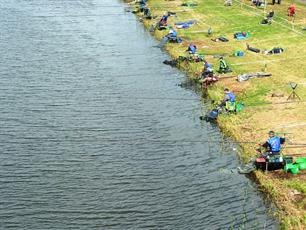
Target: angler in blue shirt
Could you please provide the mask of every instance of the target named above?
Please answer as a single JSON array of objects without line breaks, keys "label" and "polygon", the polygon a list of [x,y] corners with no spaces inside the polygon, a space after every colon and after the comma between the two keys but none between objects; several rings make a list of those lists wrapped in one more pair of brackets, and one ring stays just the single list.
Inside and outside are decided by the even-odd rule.
[{"label": "angler in blue shirt", "polygon": [[171,41],[174,42],[177,40],[177,32],[171,27],[170,26],[168,35],[165,36]]},{"label": "angler in blue shirt", "polygon": [[281,150],[281,145],[285,143],[285,138],[281,138],[277,136],[275,136],[275,132],[273,131],[269,131],[269,138],[262,146],[266,148],[268,152],[272,153],[273,154],[279,154]]},{"label": "angler in blue shirt", "polygon": [[213,77],[213,70],[212,65],[205,60],[204,61],[204,68],[202,72],[202,76],[200,77],[204,78],[209,77]]},{"label": "angler in blue shirt", "polygon": [[195,54],[197,50],[197,48],[194,44],[190,44],[188,47],[187,51],[191,54]]},{"label": "angler in blue shirt", "polygon": [[228,112],[235,112],[236,110],[236,96],[227,88],[224,89],[225,96],[222,101],[220,105],[219,105],[220,107],[225,106],[225,107]]}]

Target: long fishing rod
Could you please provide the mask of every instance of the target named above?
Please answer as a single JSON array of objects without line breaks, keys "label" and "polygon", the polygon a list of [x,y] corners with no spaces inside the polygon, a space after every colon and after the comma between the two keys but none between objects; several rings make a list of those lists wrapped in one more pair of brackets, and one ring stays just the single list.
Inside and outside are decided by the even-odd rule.
[{"label": "long fishing rod", "polygon": [[266,105],[274,105],[285,104],[300,103],[305,103],[306,101],[306,100],[301,100],[297,101],[293,101],[277,102],[273,103],[271,102],[267,102],[259,104],[250,104],[246,106],[250,107],[256,107]]},{"label": "long fishing rod", "polygon": [[117,99],[122,99],[126,98],[131,99],[148,100],[166,100],[183,101],[199,101],[199,99],[185,98],[172,98],[168,97],[170,98],[162,97],[134,97],[126,96],[128,97],[121,96],[117,96],[119,97],[108,97],[106,98]]},{"label": "long fishing rod", "polygon": [[[221,141],[207,140],[181,140],[159,139],[117,139],[105,138],[99,139],[90,139],[85,141],[87,142],[94,141],[94,142],[98,141],[101,143],[122,143],[126,144],[128,143],[132,145],[142,144],[150,142],[151,143],[155,143],[171,145],[178,146],[186,146],[187,144],[196,143],[209,143],[218,144],[222,146],[222,144],[246,144],[261,145],[260,143],[253,141],[226,141],[219,140]],[[35,137],[24,137],[21,139],[26,140],[46,140],[51,141],[58,142],[59,140],[55,138]],[[287,148],[306,148],[306,143],[287,143],[286,149]],[[75,137],[71,137],[71,140],[77,142],[79,141],[79,138]],[[81,139],[84,141],[84,138]]]},{"label": "long fishing rod", "polygon": [[[258,142],[254,141],[225,141],[219,140],[221,141],[201,140],[181,140],[161,139],[111,139],[105,138],[107,139],[103,139],[104,141],[115,142],[141,142],[145,141],[157,143],[167,142],[171,143],[178,143],[176,142],[183,143],[214,143],[221,144],[225,143],[232,144],[259,144]],[[291,149],[291,147],[293,148],[306,147],[306,143],[287,143],[288,146],[289,144]]]},{"label": "long fishing rod", "polygon": [[[138,97],[122,96],[118,96],[116,97],[110,97],[108,98],[121,99],[127,98],[130,99],[147,100],[169,100],[186,101],[198,101],[202,99],[196,99],[182,98],[178,98],[160,97]],[[273,105],[284,104],[301,103],[305,103],[306,101],[306,100],[301,100],[297,101],[292,101],[278,102],[274,103],[270,102],[267,102],[259,104],[248,104],[245,106],[250,107],[254,107],[266,105]]]}]

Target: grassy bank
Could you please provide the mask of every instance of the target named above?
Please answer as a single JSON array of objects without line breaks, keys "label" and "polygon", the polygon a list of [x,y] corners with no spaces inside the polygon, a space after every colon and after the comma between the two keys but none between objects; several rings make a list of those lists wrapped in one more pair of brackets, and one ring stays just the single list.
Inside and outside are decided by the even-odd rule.
[{"label": "grassy bank", "polygon": [[[256,78],[237,83],[236,78],[224,78],[208,89],[209,98],[219,101],[223,96],[223,88],[228,86],[237,96],[239,101],[243,102],[246,106],[244,110],[236,115],[220,115],[218,122],[223,131],[238,141],[246,142],[250,141],[263,142],[267,139],[267,131],[271,130],[288,133],[287,137],[291,143],[306,143],[306,67],[305,63],[306,55],[306,31],[301,29],[306,28],[306,5],[301,1],[287,1],[283,0],[281,5],[269,5],[265,8],[255,8],[249,0],[233,1],[233,6],[227,7],[223,5],[224,0],[194,0],[182,1],[148,0],[148,6],[156,18],[151,20],[144,20],[144,24],[148,27],[156,23],[166,11],[176,12],[176,16],[169,17],[168,24],[174,25],[174,22],[193,20],[199,21],[190,28],[177,30],[179,37],[183,38],[184,42],[180,44],[167,44],[166,49],[172,57],[187,56],[185,51],[189,43],[194,43],[198,48],[198,52],[205,54],[205,59],[214,66],[215,71],[218,67],[218,59],[213,55],[224,55],[233,71],[229,76],[234,76],[245,73],[265,71],[271,73],[273,77],[265,78]],[[282,171],[265,173],[257,171],[254,176],[263,189],[275,203],[279,209],[278,216],[282,224],[282,229],[306,229],[306,172],[297,175],[287,174]],[[186,63],[180,67],[188,72],[191,78],[197,78],[203,67],[202,63]],[[246,43],[261,50],[269,50],[275,47],[281,47],[285,50],[282,54],[268,55],[246,51]],[[306,156],[306,147],[298,147],[288,144],[283,151],[285,155]],[[300,102],[287,100],[291,92],[290,82],[298,83],[297,94],[302,98]],[[261,25],[260,22],[271,8],[276,12],[272,25]],[[246,159],[255,155],[254,144],[244,144],[242,158]],[[286,17],[286,11],[291,2],[295,2],[297,13],[294,19]],[[238,41],[233,38],[233,34],[242,31],[250,32],[251,36],[247,40]],[[210,40],[220,36],[226,36],[230,41],[224,43]],[[160,40],[168,31],[155,31],[154,36]],[[235,57],[231,55],[238,50],[245,52],[245,57]],[[196,7],[184,7],[180,5],[184,2],[198,3]],[[207,32],[210,27],[214,31],[210,37]],[[283,95],[279,97],[272,97],[271,94]]]}]

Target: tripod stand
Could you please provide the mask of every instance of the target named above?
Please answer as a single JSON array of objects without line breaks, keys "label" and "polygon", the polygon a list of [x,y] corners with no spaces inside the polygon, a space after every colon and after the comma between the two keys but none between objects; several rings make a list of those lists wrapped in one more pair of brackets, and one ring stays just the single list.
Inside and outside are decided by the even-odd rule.
[{"label": "tripod stand", "polygon": [[292,83],[289,84],[292,89],[292,91],[288,98],[287,97],[287,101],[290,100],[294,100],[296,99],[301,100],[301,99],[297,94],[295,91],[296,87],[297,89],[298,84],[290,82]]}]

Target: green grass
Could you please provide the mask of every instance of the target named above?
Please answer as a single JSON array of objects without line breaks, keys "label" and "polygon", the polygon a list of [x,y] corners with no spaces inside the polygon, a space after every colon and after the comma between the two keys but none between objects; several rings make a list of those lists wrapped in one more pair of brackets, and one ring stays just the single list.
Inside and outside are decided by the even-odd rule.
[{"label": "green grass", "polygon": [[289,180],[285,181],[285,183],[288,187],[296,190],[306,195],[306,183],[305,181],[297,180],[299,179],[295,179],[293,180]]},{"label": "green grass", "polygon": [[250,106],[256,106],[265,104],[269,103],[264,99],[261,97],[265,96],[270,90],[269,87],[268,87],[265,85],[261,86],[256,87],[253,91],[247,91],[244,96],[240,98],[239,97],[236,99],[240,100],[238,99],[242,100],[245,105]]}]

